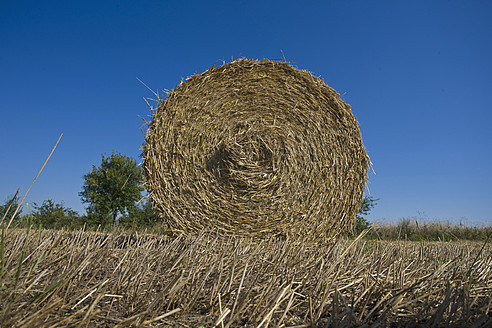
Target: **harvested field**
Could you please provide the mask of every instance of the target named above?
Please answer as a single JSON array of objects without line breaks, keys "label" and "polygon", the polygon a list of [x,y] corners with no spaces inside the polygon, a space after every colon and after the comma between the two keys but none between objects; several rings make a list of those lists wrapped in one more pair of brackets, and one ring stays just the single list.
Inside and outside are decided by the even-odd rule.
[{"label": "harvested field", "polygon": [[1,253],[2,257],[0,301],[2,327],[173,327],[287,327],[416,326],[486,327],[492,324],[491,304],[492,286],[492,248],[490,243],[485,244],[466,242],[430,243],[339,240],[335,245],[307,246],[288,240],[240,238],[234,237],[226,239],[203,234],[173,238],[162,236],[136,234],[50,231],[31,231],[26,239],[26,229],[3,230]]}]

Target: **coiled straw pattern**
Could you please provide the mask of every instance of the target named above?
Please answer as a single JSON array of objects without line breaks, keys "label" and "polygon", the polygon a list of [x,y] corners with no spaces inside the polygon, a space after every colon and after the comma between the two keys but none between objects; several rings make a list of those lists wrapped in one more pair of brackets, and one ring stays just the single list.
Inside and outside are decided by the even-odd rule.
[{"label": "coiled straw pattern", "polygon": [[145,185],[159,215],[171,229],[186,232],[197,232],[205,229],[218,231],[222,235],[255,235],[276,234],[326,239],[335,237],[351,227],[361,203],[370,161],[363,145],[359,126],[348,105],[342,101],[338,93],[308,71],[298,69],[289,63],[269,60],[254,60],[242,58],[189,77],[167,95],[165,100],[160,102],[148,128],[143,149]]}]

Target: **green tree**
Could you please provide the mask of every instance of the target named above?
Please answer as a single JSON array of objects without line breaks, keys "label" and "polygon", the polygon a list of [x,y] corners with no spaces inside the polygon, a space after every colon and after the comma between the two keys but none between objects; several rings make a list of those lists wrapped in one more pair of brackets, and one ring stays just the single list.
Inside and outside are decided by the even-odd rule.
[{"label": "green tree", "polygon": [[148,228],[153,226],[160,220],[154,209],[150,201],[147,200],[146,202],[142,204],[129,209],[127,214],[120,218],[120,224],[130,228]]},{"label": "green tree", "polygon": [[[4,222],[4,221],[8,223],[12,218],[12,216],[16,210],[19,205],[19,201],[17,194],[13,196],[9,196],[5,201],[4,205],[0,205],[0,222]],[[22,215],[22,208],[20,208],[13,219],[12,222],[17,222],[21,219]]]},{"label": "green tree", "polygon": [[370,211],[378,204],[376,202],[380,199],[374,199],[373,197],[369,196],[364,196],[363,201],[360,209],[356,216],[356,220],[354,228],[354,234],[356,235],[360,234],[363,230],[367,229],[370,227],[370,223],[364,217],[364,215],[368,215]]},{"label": "green tree", "polygon": [[102,162],[99,167],[93,166],[91,171],[83,176],[84,181],[83,190],[79,194],[83,202],[89,204],[87,211],[89,220],[95,223],[101,224],[105,226],[110,224],[115,225],[118,214],[124,214],[134,207],[136,202],[141,198],[141,193],[143,189],[140,185],[142,177],[141,169],[133,158],[129,157],[114,152],[109,156],[102,155]]},{"label": "green tree", "polygon": [[37,204],[33,204],[33,223],[49,229],[59,229],[64,228],[76,229],[81,227],[82,223],[79,214],[75,211],[71,209],[64,206],[63,203],[59,204],[50,199],[46,200],[39,206]]}]

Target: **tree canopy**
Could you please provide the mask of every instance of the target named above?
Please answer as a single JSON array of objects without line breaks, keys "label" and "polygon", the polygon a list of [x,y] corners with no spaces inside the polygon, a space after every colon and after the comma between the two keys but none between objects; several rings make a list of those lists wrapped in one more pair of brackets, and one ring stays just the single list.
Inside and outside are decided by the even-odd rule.
[{"label": "tree canopy", "polygon": [[364,196],[363,201],[360,209],[356,216],[356,220],[354,228],[354,234],[356,235],[360,234],[363,230],[368,229],[370,226],[369,222],[364,217],[364,215],[368,215],[371,210],[377,205],[377,201],[380,199],[375,199],[371,196]]},{"label": "tree canopy", "polygon": [[110,156],[102,155],[102,160],[101,165],[97,167],[93,165],[92,170],[83,176],[84,181],[83,188],[79,195],[84,203],[89,203],[87,210],[88,216],[92,222],[104,225],[110,224],[115,225],[118,214],[125,214],[134,207],[136,202],[141,198],[141,194],[143,187],[141,186],[142,172],[135,159],[121,154],[113,152]]}]

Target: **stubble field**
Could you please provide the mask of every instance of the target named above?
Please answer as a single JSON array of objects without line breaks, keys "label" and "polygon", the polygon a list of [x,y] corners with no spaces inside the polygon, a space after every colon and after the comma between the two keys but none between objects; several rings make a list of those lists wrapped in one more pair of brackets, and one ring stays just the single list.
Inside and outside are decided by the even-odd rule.
[{"label": "stubble field", "polygon": [[102,233],[83,231],[74,232],[45,230],[8,229],[3,231],[1,249],[0,326],[5,327],[354,327],[391,327],[395,326],[420,327],[491,327],[492,251],[491,243],[455,242],[432,243],[428,242],[342,240],[333,245],[310,245],[292,240],[241,238],[222,239],[210,234],[176,237],[122,232]]}]

